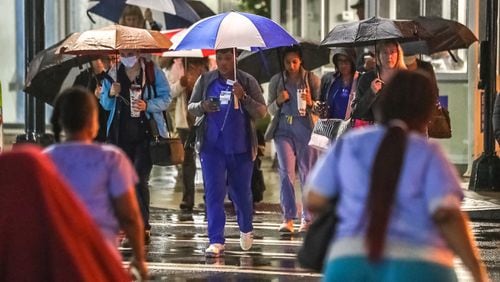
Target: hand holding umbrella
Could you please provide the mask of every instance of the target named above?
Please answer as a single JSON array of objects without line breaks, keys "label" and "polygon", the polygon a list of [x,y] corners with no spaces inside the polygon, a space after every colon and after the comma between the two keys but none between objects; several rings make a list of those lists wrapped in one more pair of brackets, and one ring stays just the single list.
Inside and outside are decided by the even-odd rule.
[{"label": "hand holding umbrella", "polygon": [[288,101],[289,101],[290,97],[288,92],[287,90],[283,90],[278,96],[276,100],[276,103],[281,106],[284,103]]}]

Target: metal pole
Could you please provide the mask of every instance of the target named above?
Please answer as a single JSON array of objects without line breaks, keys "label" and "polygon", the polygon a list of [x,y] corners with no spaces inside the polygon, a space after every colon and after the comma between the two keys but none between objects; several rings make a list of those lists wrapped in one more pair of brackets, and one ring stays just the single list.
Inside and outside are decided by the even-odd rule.
[{"label": "metal pole", "polygon": [[[31,59],[40,51],[44,50],[45,46],[45,27],[44,10],[45,12],[44,4],[45,0],[38,0],[33,2],[34,13],[33,25],[34,23],[33,30],[34,34],[33,49],[31,55],[32,55]],[[36,98],[35,99],[35,130],[37,137],[45,134],[45,103]]]},{"label": "metal pole", "polygon": [[[35,139],[34,110],[34,97],[25,93],[25,134],[17,136],[16,143],[26,143],[24,142],[34,143]],[[32,50],[31,45],[34,39],[33,32],[34,9],[33,4],[34,0],[25,0],[25,6],[24,4],[25,14],[25,61],[27,66],[35,54],[31,55]]]},{"label": "metal pole", "polygon": [[485,52],[480,56],[487,56],[488,60],[481,60],[482,64],[486,62],[488,72],[484,82],[485,89],[483,98],[484,100],[483,119],[484,125],[484,151],[480,157],[474,161],[469,185],[469,189],[478,190],[491,190],[500,191],[500,160],[497,155],[496,157],[492,121],[492,117],[494,101],[496,94],[496,80],[497,58],[497,44],[498,40],[497,36],[498,4],[498,0],[487,1],[486,12],[486,28],[487,48],[480,49]]},{"label": "metal pole", "polygon": [[[45,48],[45,21],[44,17],[45,7],[45,0],[25,0],[24,4],[25,12],[25,62],[26,66],[25,73],[27,73],[27,67],[37,53]],[[51,144],[53,139],[51,135],[45,134],[45,103],[37,99],[32,95],[25,93],[25,134],[17,136],[16,143],[37,143],[43,146]]]}]

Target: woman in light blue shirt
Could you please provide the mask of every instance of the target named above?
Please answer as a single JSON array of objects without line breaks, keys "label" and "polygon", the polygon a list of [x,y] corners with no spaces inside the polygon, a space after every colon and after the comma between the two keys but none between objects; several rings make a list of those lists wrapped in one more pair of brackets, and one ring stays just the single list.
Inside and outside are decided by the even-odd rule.
[{"label": "woman in light blue shirt", "polygon": [[313,170],[308,180],[307,207],[317,212],[329,203],[329,199],[338,195],[339,199],[336,209],[339,220],[336,231],[325,260],[325,281],[456,281],[457,277],[453,270],[454,253],[459,256],[472,273],[475,281],[485,281],[487,277],[467,228],[466,219],[459,209],[463,195],[456,172],[437,144],[428,141],[425,135],[425,129],[431,115],[436,96],[435,91],[427,77],[421,73],[400,71],[382,91],[374,110],[379,125],[350,132],[336,142]]},{"label": "woman in light blue shirt", "polygon": [[[87,209],[90,215],[101,231],[103,237],[116,249],[120,228],[124,231],[131,244],[133,256],[131,265],[138,269],[143,279],[147,279],[147,268],[145,259],[143,230],[144,226],[141,217],[134,189],[134,185],[138,179],[131,162],[121,150],[113,145],[107,144],[94,143],[93,140],[97,134],[99,126],[97,101],[92,93],[82,87],[73,87],[62,92],[56,100],[51,121],[55,138],[57,143],[49,147],[44,151],[52,160],[61,174]],[[65,134],[65,141],[59,144],[61,131]]]}]

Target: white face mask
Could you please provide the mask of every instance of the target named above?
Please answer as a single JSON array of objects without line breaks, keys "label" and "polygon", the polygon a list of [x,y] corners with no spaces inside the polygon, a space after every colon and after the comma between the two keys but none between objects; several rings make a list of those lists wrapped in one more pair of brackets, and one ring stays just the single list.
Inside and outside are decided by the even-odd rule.
[{"label": "white face mask", "polygon": [[137,57],[135,56],[132,56],[128,57],[121,57],[120,62],[127,68],[132,68],[137,62]]}]

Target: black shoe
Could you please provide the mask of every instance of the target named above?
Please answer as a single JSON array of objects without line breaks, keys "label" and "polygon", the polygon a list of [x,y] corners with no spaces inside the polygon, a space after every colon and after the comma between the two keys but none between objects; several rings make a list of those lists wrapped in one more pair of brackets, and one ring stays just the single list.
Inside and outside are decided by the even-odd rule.
[{"label": "black shoe", "polygon": [[193,205],[189,205],[185,202],[183,201],[182,203],[181,201],[180,208],[182,211],[186,211],[191,212],[193,209]]},{"label": "black shoe", "polygon": [[144,233],[144,239],[145,245],[149,245],[151,241],[151,235],[150,230],[145,230]]}]

